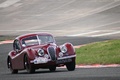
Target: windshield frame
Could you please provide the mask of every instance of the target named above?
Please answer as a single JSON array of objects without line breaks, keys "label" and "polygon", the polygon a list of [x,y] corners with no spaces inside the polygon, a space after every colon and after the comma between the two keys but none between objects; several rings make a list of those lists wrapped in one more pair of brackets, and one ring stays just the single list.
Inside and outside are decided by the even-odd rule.
[{"label": "windshield frame", "polygon": [[[55,40],[53,36],[51,35],[41,35],[37,34],[39,35],[30,36],[26,37],[21,40],[22,47],[27,47],[37,45],[43,45],[44,44],[55,43]],[[36,38],[36,39],[38,43],[38,44],[37,43],[35,44],[28,45],[25,43],[25,39],[26,41],[28,38],[28,42],[30,37],[37,37]],[[40,36],[50,37],[52,40],[53,41],[49,41],[45,43],[41,43]],[[31,39],[32,42],[32,38]]]}]

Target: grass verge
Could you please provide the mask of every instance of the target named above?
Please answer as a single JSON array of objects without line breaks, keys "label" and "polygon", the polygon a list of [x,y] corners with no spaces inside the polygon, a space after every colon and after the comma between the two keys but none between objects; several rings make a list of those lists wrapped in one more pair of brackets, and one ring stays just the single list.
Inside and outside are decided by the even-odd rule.
[{"label": "grass verge", "polygon": [[83,46],[77,49],[76,50],[77,57],[76,60],[77,64],[120,64],[120,40],[111,40],[107,41],[99,42],[87,44],[86,46]]}]

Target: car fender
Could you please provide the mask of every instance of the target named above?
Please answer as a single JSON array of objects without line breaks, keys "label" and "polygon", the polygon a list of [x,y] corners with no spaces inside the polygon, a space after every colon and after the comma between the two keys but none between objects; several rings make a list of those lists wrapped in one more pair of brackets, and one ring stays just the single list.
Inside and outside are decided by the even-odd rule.
[{"label": "car fender", "polygon": [[13,58],[16,54],[17,53],[13,50],[9,52],[8,56],[11,58]]},{"label": "car fender", "polygon": [[70,55],[74,55],[75,54],[75,50],[72,44],[67,42],[68,43],[63,44],[67,47],[67,53]]},{"label": "car fender", "polygon": [[35,53],[36,55],[36,51],[30,48],[25,50],[25,55],[27,55],[28,56],[30,60],[34,60],[36,56]]}]

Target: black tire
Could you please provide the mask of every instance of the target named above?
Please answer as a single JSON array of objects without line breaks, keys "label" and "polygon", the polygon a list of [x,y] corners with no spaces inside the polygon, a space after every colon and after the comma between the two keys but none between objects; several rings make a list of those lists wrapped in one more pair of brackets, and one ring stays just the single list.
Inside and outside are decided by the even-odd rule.
[{"label": "black tire", "polygon": [[75,69],[76,64],[74,60],[71,62],[66,64],[66,66],[69,72],[70,71],[74,71]]},{"label": "black tire", "polygon": [[34,73],[35,71],[35,70],[30,63],[29,59],[27,55],[25,55],[24,59],[24,63],[25,69],[26,69],[28,73]]},{"label": "black tire", "polygon": [[50,66],[49,69],[51,72],[55,72],[56,70],[56,66]]},{"label": "black tire", "polygon": [[8,58],[8,67],[10,70],[12,74],[17,74],[18,72],[18,70],[12,68],[12,63],[10,58]]}]

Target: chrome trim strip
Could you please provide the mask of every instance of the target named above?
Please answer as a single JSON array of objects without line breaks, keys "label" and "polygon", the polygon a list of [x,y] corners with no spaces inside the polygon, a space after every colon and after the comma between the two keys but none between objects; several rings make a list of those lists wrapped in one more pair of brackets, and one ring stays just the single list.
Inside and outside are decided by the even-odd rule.
[{"label": "chrome trim strip", "polygon": [[41,44],[40,41],[39,37],[40,36],[36,35],[39,45]]},{"label": "chrome trim strip", "polygon": [[69,56],[58,58],[58,60],[70,58],[76,57],[76,55],[71,55],[73,56]]}]

